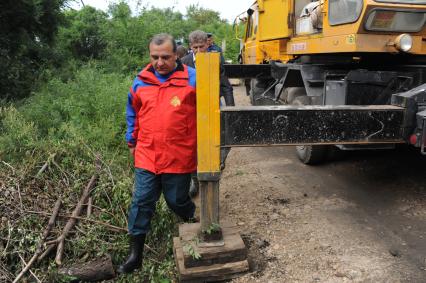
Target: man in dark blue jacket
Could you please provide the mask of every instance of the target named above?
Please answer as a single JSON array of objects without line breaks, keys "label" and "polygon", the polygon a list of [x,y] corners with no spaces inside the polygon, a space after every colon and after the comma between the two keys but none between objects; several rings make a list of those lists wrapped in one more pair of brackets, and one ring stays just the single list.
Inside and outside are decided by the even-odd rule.
[{"label": "man in dark blue jacket", "polygon": [[[197,30],[190,33],[189,38],[190,47],[192,52],[182,58],[181,57],[181,62],[186,65],[195,68],[195,56],[197,52],[208,52],[208,46],[207,42],[208,36],[204,31]],[[226,106],[235,106],[234,98],[233,93],[233,89],[228,79],[225,74],[225,70],[223,66],[224,62],[221,55],[220,78],[220,97],[224,98]],[[216,50],[211,52],[217,52]]]},{"label": "man in dark blue jacket", "polygon": [[222,49],[214,43],[213,36],[213,34],[211,33],[207,33],[207,44],[208,46],[207,51],[210,52],[220,52],[222,57]]}]

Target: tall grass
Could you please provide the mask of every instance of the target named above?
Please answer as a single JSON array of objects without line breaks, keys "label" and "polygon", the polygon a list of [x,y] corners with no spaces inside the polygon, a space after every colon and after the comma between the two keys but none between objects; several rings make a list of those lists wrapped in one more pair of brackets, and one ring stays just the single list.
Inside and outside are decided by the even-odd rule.
[{"label": "tall grass", "polygon": [[[27,211],[35,211],[51,212],[56,199],[63,198],[64,204],[61,213],[70,213],[78,200],[81,190],[95,170],[95,161],[100,160],[101,165],[100,180],[92,193],[95,209],[92,218],[115,226],[126,227],[126,212],[130,202],[133,183],[133,167],[124,140],[125,126],[125,105],[132,78],[112,73],[107,74],[95,66],[88,65],[77,72],[72,80],[63,83],[59,78],[52,77],[46,85],[28,99],[18,105],[0,106],[0,215],[2,216],[0,230],[0,260],[5,263],[9,279],[18,273],[22,267],[18,254],[27,259],[31,257],[41,233],[48,219]],[[148,244],[154,251],[147,250],[143,269],[135,274],[118,278],[116,282],[167,282],[176,278],[172,254],[172,237],[175,232],[176,218],[169,212],[163,200],[159,203],[148,239]],[[65,249],[65,264],[87,261],[105,254],[112,254],[113,261],[117,263],[124,258],[127,252],[127,237],[125,233],[112,232],[104,226],[86,222],[79,222],[77,231],[67,241]],[[56,268],[51,258],[46,260],[31,270],[46,281],[68,281],[56,275]],[[58,236],[66,220],[57,221],[53,234]],[[47,162],[48,166],[46,170],[37,175],[41,167]]]}]

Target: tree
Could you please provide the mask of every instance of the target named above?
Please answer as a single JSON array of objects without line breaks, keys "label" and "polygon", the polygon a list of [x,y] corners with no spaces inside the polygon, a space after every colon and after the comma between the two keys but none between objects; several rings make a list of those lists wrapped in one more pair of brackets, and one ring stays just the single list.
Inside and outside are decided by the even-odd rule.
[{"label": "tree", "polygon": [[4,0],[0,2],[0,67],[0,98],[8,99],[25,97],[29,94],[36,80],[41,67],[49,61],[50,57],[50,52],[61,17],[60,9],[64,4],[66,0]]},{"label": "tree", "polygon": [[208,25],[208,24],[220,22],[225,24],[225,20],[221,20],[219,12],[203,8],[198,5],[191,5],[187,7],[187,9],[186,16],[188,20],[189,21],[198,26]]},{"label": "tree", "polygon": [[87,61],[90,59],[101,59],[104,51],[107,45],[105,34],[108,18],[107,14],[90,6],[87,6],[78,11],[74,10],[69,10],[64,13],[65,19],[65,24],[60,29],[58,37],[58,46],[67,57],[71,56],[75,59],[83,61]]}]

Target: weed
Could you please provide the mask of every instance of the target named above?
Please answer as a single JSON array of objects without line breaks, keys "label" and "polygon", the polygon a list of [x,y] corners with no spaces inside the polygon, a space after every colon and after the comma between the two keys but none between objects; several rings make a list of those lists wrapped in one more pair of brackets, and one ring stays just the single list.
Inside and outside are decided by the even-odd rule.
[{"label": "weed", "polygon": [[206,234],[211,235],[215,233],[220,231],[221,229],[220,225],[217,223],[211,223],[211,225],[205,229],[201,231]]},{"label": "weed", "polygon": [[188,242],[184,242],[183,249],[184,251],[190,255],[193,259],[197,260],[201,259],[201,255],[194,247],[194,245],[198,245],[199,241],[200,240],[196,237],[194,237],[194,238],[192,241]]}]

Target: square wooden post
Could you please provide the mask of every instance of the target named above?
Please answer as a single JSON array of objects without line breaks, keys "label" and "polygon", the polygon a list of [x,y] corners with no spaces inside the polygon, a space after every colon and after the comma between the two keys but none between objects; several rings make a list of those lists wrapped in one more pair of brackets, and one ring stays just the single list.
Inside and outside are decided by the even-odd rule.
[{"label": "square wooden post", "polygon": [[[198,53],[196,58],[197,66],[197,139],[198,166],[197,170],[200,183],[200,202],[201,200],[200,215],[201,228],[200,235],[201,241],[206,240],[205,235],[205,231],[213,232],[220,231],[219,214],[219,191],[220,169],[220,128],[219,87],[219,76],[220,72],[219,67],[220,60],[219,53]],[[216,237],[210,238],[210,240],[222,240],[220,233],[216,233]]]},{"label": "square wooden post", "polygon": [[220,53],[198,53],[196,57],[197,83],[197,134],[198,178],[200,182],[200,223],[187,223],[179,226],[179,237],[174,238],[174,254],[181,282],[207,282],[235,278],[248,271],[247,250],[235,225],[225,222],[220,224],[219,213],[220,151],[220,123],[219,90]]}]

